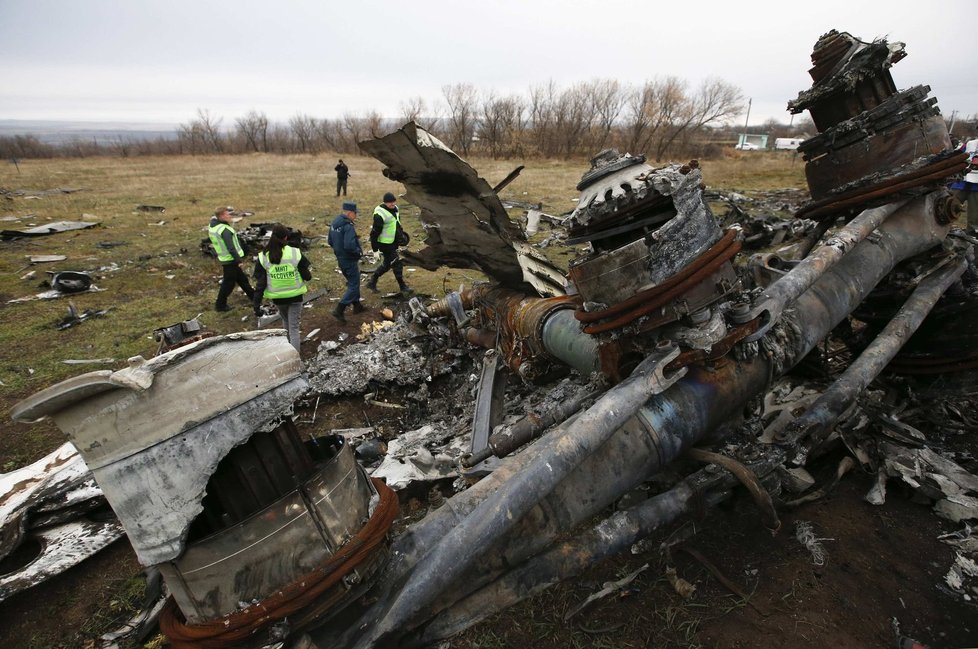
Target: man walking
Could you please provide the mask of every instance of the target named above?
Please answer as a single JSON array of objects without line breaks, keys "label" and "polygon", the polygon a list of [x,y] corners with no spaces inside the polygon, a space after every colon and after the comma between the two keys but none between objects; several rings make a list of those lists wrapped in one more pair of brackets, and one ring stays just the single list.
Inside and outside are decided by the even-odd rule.
[{"label": "man walking", "polygon": [[240,269],[240,263],[244,258],[244,252],[236,233],[230,225],[232,208],[226,207],[220,207],[215,210],[210,222],[208,230],[209,237],[218,259],[222,263],[223,276],[215,305],[215,309],[220,312],[226,312],[231,310],[227,303],[227,299],[232,292],[236,284],[246,293],[251,302],[254,298],[254,292],[245,273]]},{"label": "man walking", "polygon": [[382,263],[373,273],[367,285],[370,290],[376,292],[379,278],[385,274],[388,270],[392,270],[402,295],[413,292],[403,280],[403,264],[399,257],[397,237],[400,228],[398,207],[396,205],[396,197],[392,192],[386,192],[383,197],[383,202],[375,208],[373,215],[373,222],[370,234],[371,249],[382,253]]},{"label": "man walking", "polygon": [[331,313],[341,322],[346,322],[344,313],[348,305],[352,305],[354,313],[360,313],[366,309],[360,301],[360,274],[358,263],[363,253],[354,225],[358,212],[356,202],[343,202],[342,207],[342,213],[335,218],[330,227],[327,243],[332,247],[337,259],[338,265],[347,283],[347,289],[340,301]]},{"label": "man walking", "polygon": [[334,168],[337,175],[336,196],[339,197],[342,189],[343,196],[346,196],[347,192],[347,180],[350,174],[347,166],[342,159],[339,159],[338,163]]}]

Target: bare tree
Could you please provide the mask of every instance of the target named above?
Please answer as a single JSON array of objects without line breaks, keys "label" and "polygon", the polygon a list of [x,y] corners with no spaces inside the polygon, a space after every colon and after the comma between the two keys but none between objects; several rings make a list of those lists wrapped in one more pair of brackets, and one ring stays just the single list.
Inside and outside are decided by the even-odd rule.
[{"label": "bare tree", "polygon": [[247,147],[255,152],[268,152],[268,119],[266,115],[252,110],[247,115],[236,119],[236,131],[244,140]]},{"label": "bare tree", "polygon": [[364,124],[365,130],[371,138],[379,138],[387,134],[384,124],[384,120],[380,114],[376,111],[370,111],[364,118]]},{"label": "bare tree", "polygon": [[604,149],[610,142],[613,130],[624,108],[627,96],[618,80],[610,79],[594,80],[588,84],[594,115],[593,123],[596,130],[593,139],[593,148],[597,150]]},{"label": "bare tree", "polygon": [[191,154],[214,152],[223,153],[225,149],[223,135],[220,128],[222,119],[213,117],[207,109],[198,109],[196,118],[185,124],[181,124],[178,128],[178,136],[187,146]]},{"label": "bare tree", "polygon": [[301,114],[297,114],[289,120],[289,126],[296,151],[300,153],[315,153],[317,148],[315,144],[317,131],[315,119],[306,115]]},{"label": "bare tree", "polygon": [[350,143],[350,151],[354,151],[358,149],[360,142],[365,139],[366,127],[364,119],[351,113],[346,113],[343,117],[343,126]]},{"label": "bare tree", "polygon": [[554,136],[555,122],[555,109],[558,91],[555,83],[551,80],[545,85],[531,87],[529,94],[529,103],[528,107],[532,137],[532,142],[537,153],[550,156],[556,152],[556,144]]},{"label": "bare tree", "polygon": [[677,104],[677,109],[668,123],[669,127],[664,135],[659,140],[655,151],[657,160],[661,160],[664,155],[677,140],[705,127],[721,123],[740,114],[743,106],[743,98],[739,88],[717,78],[712,78],[704,81],[693,96],[684,96]]},{"label": "bare tree", "polygon": [[468,155],[476,130],[478,98],[476,89],[470,84],[459,83],[452,85],[447,85],[442,88],[443,95],[448,107],[448,137],[450,145],[457,150],[461,150],[463,155]]}]

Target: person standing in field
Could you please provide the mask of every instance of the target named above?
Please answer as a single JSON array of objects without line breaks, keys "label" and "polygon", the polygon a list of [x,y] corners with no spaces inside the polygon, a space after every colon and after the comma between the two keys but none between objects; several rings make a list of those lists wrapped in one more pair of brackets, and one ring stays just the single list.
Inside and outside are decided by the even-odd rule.
[{"label": "person standing in field", "polygon": [[371,249],[382,253],[382,263],[372,274],[366,288],[376,293],[378,281],[388,270],[392,270],[401,294],[408,294],[413,291],[405,282],[403,276],[403,264],[398,254],[398,238],[400,229],[399,214],[395,194],[388,192],[383,195],[382,203],[375,208],[373,215],[373,222],[370,234]]},{"label": "person standing in field", "polygon": [[978,139],[972,131],[972,136],[961,148],[967,155],[968,164],[963,178],[952,183],[950,188],[961,203],[966,206],[967,216],[967,227],[978,230]]},{"label": "person standing in field", "polygon": [[288,245],[289,230],[283,225],[277,224],[273,227],[270,239],[264,250],[258,256],[254,271],[256,289],[253,303],[256,317],[260,317],[262,298],[270,299],[277,307],[289,340],[298,353],[300,349],[300,318],[304,295],[308,289],[306,283],[312,279],[310,264],[308,260],[299,249]]},{"label": "person standing in field", "polygon": [[346,322],[344,314],[346,307],[352,305],[353,313],[360,313],[366,309],[360,301],[360,273],[358,263],[363,254],[362,249],[354,225],[358,212],[356,202],[343,202],[342,207],[342,213],[335,218],[330,227],[327,243],[332,247],[340,269],[347,283],[347,289],[343,296],[332,312],[333,316],[341,322]]},{"label": "person standing in field", "polygon": [[339,197],[341,190],[344,197],[347,193],[347,181],[350,174],[347,166],[342,159],[339,159],[338,163],[334,168],[337,175],[336,196]]},{"label": "person standing in field", "polygon": [[245,254],[235,231],[230,225],[233,209],[229,207],[220,207],[215,210],[209,224],[208,231],[210,241],[219,261],[222,265],[223,275],[215,305],[215,309],[220,312],[230,311],[227,301],[236,284],[244,291],[250,300],[254,300],[255,293],[246,275],[240,268],[240,264],[244,259]]}]

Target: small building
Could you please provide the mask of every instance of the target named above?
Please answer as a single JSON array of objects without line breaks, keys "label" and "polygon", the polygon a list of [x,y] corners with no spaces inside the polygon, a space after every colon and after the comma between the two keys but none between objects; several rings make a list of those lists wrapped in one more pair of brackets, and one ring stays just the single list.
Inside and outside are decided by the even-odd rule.
[{"label": "small building", "polygon": [[738,150],[767,150],[768,134],[754,134],[740,133],[738,136],[738,144],[734,147]]}]

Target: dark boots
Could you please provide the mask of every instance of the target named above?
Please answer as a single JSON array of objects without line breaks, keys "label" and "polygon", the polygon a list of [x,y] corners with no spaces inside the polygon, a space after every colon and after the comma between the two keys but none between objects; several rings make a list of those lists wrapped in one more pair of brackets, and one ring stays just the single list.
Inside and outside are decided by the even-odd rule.
[{"label": "dark boots", "polygon": [[342,303],[337,303],[336,307],[335,307],[331,313],[336,319],[343,323],[346,322],[344,314],[347,305]]},{"label": "dark boots", "polygon": [[367,309],[360,300],[356,302],[352,303],[352,310],[354,314],[358,314],[363,312]]},{"label": "dark boots", "polygon": [[366,285],[368,289],[375,293],[378,292],[377,284],[379,276],[376,272],[372,273],[370,279]]}]

